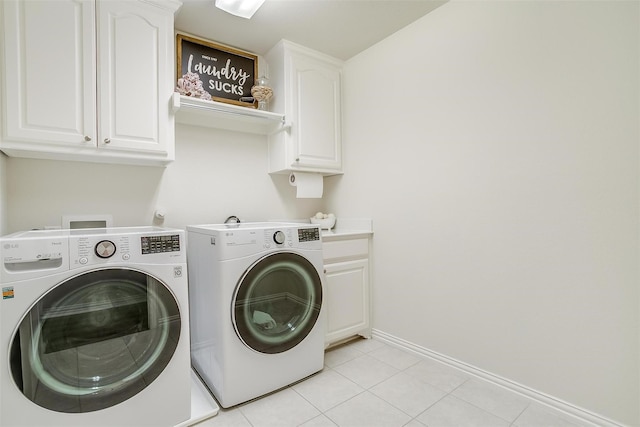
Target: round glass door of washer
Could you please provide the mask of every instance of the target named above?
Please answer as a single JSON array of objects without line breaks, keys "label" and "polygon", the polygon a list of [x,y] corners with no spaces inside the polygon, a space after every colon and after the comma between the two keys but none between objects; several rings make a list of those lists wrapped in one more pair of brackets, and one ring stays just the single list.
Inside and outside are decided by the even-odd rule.
[{"label": "round glass door of washer", "polygon": [[259,352],[269,354],[282,353],[298,345],[311,331],[316,323],[320,313],[323,295],[321,278],[313,265],[305,257],[289,252],[280,252],[263,257],[248,268],[238,282],[233,302],[232,320],[238,336],[247,346]]},{"label": "round glass door of washer", "polygon": [[26,397],[40,406],[58,412],[72,413],[89,412],[111,407],[134,396],[154,381],[171,360],[180,339],[181,319],[178,305],[174,296],[164,283],[148,274],[137,270],[112,268],[87,272],[66,280],[41,297],[23,317],[17,328],[10,347],[10,369],[14,382]]}]

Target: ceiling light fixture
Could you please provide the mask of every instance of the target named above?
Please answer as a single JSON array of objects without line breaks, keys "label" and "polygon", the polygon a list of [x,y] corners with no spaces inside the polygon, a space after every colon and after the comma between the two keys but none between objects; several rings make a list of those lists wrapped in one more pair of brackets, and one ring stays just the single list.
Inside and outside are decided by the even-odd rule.
[{"label": "ceiling light fixture", "polygon": [[257,10],[261,7],[265,0],[215,0],[215,6],[222,10],[234,15],[248,19],[250,19]]}]

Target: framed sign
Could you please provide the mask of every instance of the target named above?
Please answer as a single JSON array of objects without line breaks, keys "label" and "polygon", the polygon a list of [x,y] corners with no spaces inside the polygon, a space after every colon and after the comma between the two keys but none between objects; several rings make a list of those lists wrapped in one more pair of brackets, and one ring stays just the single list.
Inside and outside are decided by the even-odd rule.
[{"label": "framed sign", "polygon": [[177,33],[177,79],[190,72],[197,74],[202,82],[203,89],[209,93],[213,100],[238,105],[255,108],[256,103],[240,102],[241,97],[251,97],[251,88],[254,84],[257,74],[258,59],[256,55],[193,37]]}]

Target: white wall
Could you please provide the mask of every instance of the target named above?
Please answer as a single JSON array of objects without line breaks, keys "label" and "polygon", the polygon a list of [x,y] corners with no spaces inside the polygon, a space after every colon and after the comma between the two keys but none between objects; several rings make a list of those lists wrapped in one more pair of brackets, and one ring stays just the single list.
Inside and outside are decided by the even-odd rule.
[{"label": "white wall", "polygon": [[7,223],[6,219],[7,215],[7,188],[6,184],[7,180],[6,175],[6,161],[5,163],[6,156],[0,152],[0,236],[4,234],[7,227]]},{"label": "white wall", "polygon": [[[182,228],[189,224],[218,223],[235,214],[243,221],[305,218],[322,209],[322,199],[295,199],[295,187],[289,186],[286,175],[271,177],[267,172],[267,145],[265,136],[236,133],[196,127],[176,125],[176,161],[165,168],[142,167],[13,158],[7,158],[8,232],[61,224],[63,214],[113,214],[115,226],[160,225]],[[164,223],[154,222],[154,211],[159,205],[167,211]]]},{"label": "white wall", "polygon": [[373,328],[470,364],[617,421],[639,425],[639,222],[640,14],[638,1],[616,2],[455,2],[445,5],[346,63],[344,83],[344,142],[345,176],[328,178],[329,209],[342,216],[374,218]]}]

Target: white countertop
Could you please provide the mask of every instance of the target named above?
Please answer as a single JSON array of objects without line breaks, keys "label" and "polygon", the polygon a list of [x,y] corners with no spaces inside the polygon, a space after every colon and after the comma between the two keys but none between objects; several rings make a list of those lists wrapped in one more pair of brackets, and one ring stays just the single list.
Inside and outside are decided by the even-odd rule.
[{"label": "white countertop", "polygon": [[330,230],[322,230],[322,240],[327,241],[350,238],[371,237],[373,234],[373,225],[371,219],[358,219],[342,218],[338,217],[334,228]]}]

